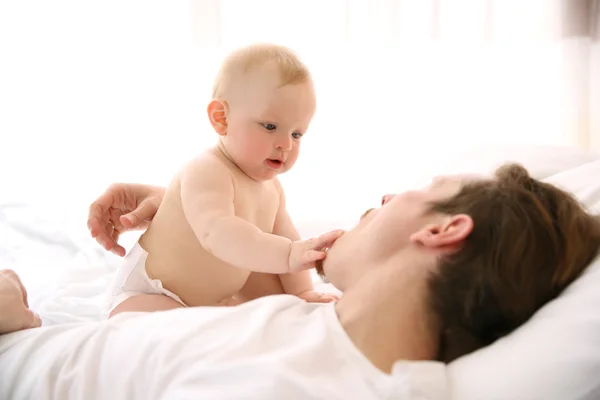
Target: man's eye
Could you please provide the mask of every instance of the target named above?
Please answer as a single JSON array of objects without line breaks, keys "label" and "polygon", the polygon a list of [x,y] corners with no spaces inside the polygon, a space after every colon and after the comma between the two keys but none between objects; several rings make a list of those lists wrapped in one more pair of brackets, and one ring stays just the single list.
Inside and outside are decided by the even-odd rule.
[{"label": "man's eye", "polygon": [[271,123],[263,123],[263,127],[267,130],[270,131],[274,131],[276,129],[276,125]]}]

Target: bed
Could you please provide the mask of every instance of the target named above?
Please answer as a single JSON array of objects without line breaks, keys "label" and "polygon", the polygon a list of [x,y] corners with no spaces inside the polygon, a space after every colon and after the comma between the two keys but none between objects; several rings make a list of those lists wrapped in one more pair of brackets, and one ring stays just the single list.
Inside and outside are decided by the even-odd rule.
[{"label": "bed", "polygon": [[[542,400],[600,400],[600,259],[560,297],[542,309],[520,329],[489,347],[457,360],[447,367],[448,389],[452,399],[467,400]],[[77,210],[20,202],[0,203],[0,267],[14,269],[20,274],[30,293],[30,305],[39,312],[46,326],[81,321],[92,321],[101,318],[106,299],[103,293],[120,259],[102,250],[88,235],[85,225],[85,207]],[[466,156],[459,155],[423,172],[423,177],[448,172],[490,172],[504,160],[520,161],[536,176],[569,189],[592,209],[600,214],[600,154],[560,147],[520,147],[467,151]],[[299,221],[298,228],[305,237],[331,228],[332,221]],[[134,234],[124,237],[125,243],[132,244],[137,238]],[[319,290],[332,289],[319,282]]]}]

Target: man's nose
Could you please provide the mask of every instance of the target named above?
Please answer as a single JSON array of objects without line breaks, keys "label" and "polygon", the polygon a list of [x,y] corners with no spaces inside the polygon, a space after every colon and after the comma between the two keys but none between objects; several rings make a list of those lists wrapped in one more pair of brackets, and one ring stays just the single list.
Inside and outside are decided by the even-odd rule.
[{"label": "man's nose", "polygon": [[382,197],[382,203],[380,204],[384,205],[394,198],[397,195],[393,194],[387,194]]}]

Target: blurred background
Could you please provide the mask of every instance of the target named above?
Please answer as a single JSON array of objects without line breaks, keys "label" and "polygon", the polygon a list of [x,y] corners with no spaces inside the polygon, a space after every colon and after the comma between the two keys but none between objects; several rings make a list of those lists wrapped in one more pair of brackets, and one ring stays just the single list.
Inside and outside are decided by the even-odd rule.
[{"label": "blurred background", "polygon": [[314,73],[319,108],[294,169],[282,177],[292,216],[300,225],[324,218],[332,221],[358,217],[367,207],[376,206],[384,193],[410,187],[446,158],[467,153],[471,147],[514,144],[565,145],[600,151],[600,0],[179,0],[87,0],[19,1],[0,0],[0,196],[3,201],[28,201],[70,207],[82,216],[90,202],[114,180],[165,185],[184,162],[216,141],[205,114],[214,75],[223,56],[236,47],[259,41],[277,42],[295,49]]}]

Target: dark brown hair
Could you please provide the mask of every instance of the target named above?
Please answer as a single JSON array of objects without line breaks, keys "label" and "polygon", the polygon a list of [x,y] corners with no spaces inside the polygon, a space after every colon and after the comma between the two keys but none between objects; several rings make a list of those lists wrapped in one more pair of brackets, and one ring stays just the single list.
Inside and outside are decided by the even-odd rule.
[{"label": "dark brown hair", "polygon": [[600,247],[600,220],[589,214],[573,196],[554,186],[531,178],[526,169],[516,164],[510,164],[497,169],[495,179],[466,184],[455,196],[432,205],[433,211],[451,215],[466,214],[473,218],[474,228],[459,251],[440,259],[437,273],[430,281],[432,306],[441,328],[439,360],[448,362],[489,344],[512,331],[525,322],[546,303],[555,298],[582,273],[597,254]]}]

